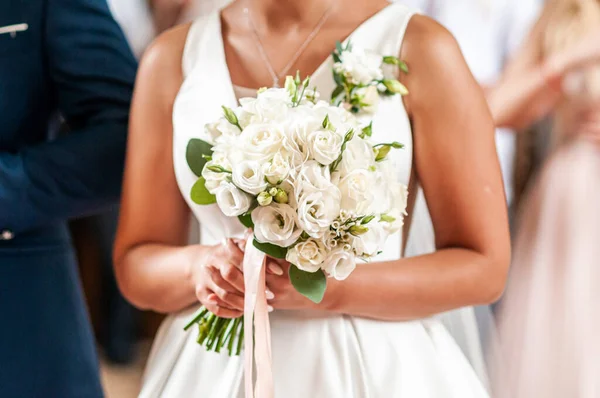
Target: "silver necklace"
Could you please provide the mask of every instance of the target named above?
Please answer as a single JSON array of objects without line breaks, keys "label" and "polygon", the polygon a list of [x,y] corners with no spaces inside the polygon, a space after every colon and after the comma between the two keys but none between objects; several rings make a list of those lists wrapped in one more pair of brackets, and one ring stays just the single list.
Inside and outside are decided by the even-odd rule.
[{"label": "silver necklace", "polygon": [[289,71],[306,49],[311,42],[312,42],[332,13],[333,7],[336,2],[332,0],[331,4],[321,17],[313,29],[283,69],[278,74],[272,65],[263,45],[256,26],[250,14],[249,6],[244,8],[244,13],[252,30],[254,40],[260,56],[273,80],[273,87],[280,87],[279,82]]}]

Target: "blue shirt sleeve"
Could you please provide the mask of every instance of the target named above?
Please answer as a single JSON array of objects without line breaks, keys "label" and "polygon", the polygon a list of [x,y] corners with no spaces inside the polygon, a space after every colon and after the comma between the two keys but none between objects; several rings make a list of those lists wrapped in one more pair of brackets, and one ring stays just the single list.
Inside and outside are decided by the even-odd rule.
[{"label": "blue shirt sleeve", "polygon": [[16,153],[0,153],[0,170],[6,170],[1,179],[3,188],[0,192],[0,230],[10,230],[16,234],[37,226],[91,213],[118,201],[123,173],[129,110],[137,66],[136,62],[119,27],[112,17],[105,0],[47,0],[45,20],[44,45],[50,85],[69,130],[67,135],[54,141],[25,148]]}]

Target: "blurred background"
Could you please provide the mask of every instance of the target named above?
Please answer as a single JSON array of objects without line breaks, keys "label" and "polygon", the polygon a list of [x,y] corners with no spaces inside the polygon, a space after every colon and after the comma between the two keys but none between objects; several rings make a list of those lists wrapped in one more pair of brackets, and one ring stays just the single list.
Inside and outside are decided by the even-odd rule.
[{"label": "blurred background", "polygon": [[[118,215],[118,207],[104,214],[72,222],[71,228],[78,254],[85,293],[101,353],[103,378],[108,398],[127,398],[137,396],[139,383],[152,339],[161,321],[161,315],[136,311],[121,296],[116,285],[112,268],[111,254]],[[474,74],[485,90],[495,85],[514,56],[533,39],[546,43],[539,48],[547,49],[551,40],[547,33],[551,28],[564,27],[541,21],[537,32],[530,33],[541,17],[552,21],[556,13],[573,14],[565,33],[558,41],[567,42],[580,33],[577,27],[583,28],[576,18],[588,10],[600,16],[600,7],[595,0],[428,0],[400,0],[417,7],[443,24],[454,33]],[[528,199],[540,171],[558,149],[567,147],[565,134],[556,134],[556,118],[563,114],[564,103],[555,103],[547,109],[546,116],[518,126],[507,123],[507,128],[498,132],[498,149],[503,169],[511,217],[511,227],[514,241],[523,234],[531,246],[538,240],[539,216],[554,217],[556,213],[536,212],[538,219],[529,220],[527,234],[519,230],[521,214],[531,214],[537,207]],[[229,0],[108,0],[116,20],[120,23],[138,59],[156,35],[169,28],[226,5]],[[585,134],[597,140],[600,121],[592,111],[600,108],[587,106]],[[570,162],[563,162],[560,166],[563,180],[583,172]],[[527,254],[531,255],[527,243],[519,243],[515,262],[526,262]],[[581,84],[594,86],[599,79],[586,73]],[[503,314],[508,323],[514,324],[516,318],[510,318],[510,299],[508,308]],[[546,192],[541,187],[537,196],[538,205]],[[562,266],[568,265],[567,257],[563,257]],[[564,201],[558,206],[572,206]],[[513,297],[519,297],[517,286]],[[578,187],[563,187],[570,191]],[[600,181],[591,180],[594,185]]]}]

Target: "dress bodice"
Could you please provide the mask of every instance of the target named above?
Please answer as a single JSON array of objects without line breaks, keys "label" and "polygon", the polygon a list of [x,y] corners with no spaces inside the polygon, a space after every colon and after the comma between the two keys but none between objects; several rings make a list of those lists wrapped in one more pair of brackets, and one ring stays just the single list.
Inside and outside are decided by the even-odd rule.
[{"label": "dress bodice", "polygon": [[[238,219],[225,217],[216,205],[198,206],[190,200],[189,193],[197,178],[188,167],[186,159],[186,147],[190,138],[203,138],[205,124],[217,119],[222,113],[222,106],[235,107],[239,96],[248,96],[248,89],[233,86],[225,58],[219,13],[213,13],[199,19],[191,26],[184,52],[183,62],[184,82],[175,102],[173,115],[174,133],[174,164],[177,180],[182,193],[200,224],[200,239],[202,244],[213,244],[227,237],[243,235],[244,229]],[[383,97],[374,114],[364,116],[373,120],[373,142],[399,141],[405,145],[405,149],[393,152],[393,160],[401,182],[408,185],[411,172],[412,158],[412,134],[409,120],[401,96]],[[387,7],[366,20],[347,38],[354,46],[366,49],[382,55],[399,55],[405,29],[412,14],[412,10],[403,5],[396,3]],[[335,86],[332,75],[333,60],[329,56],[311,76],[311,81],[318,89],[322,99],[328,100]],[[390,237],[380,260],[398,259],[401,255],[402,238],[399,234]]]}]

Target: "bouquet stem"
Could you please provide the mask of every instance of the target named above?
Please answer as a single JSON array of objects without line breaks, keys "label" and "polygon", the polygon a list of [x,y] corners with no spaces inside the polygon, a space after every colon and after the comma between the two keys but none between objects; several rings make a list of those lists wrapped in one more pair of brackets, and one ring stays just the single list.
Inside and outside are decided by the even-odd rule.
[{"label": "bouquet stem", "polygon": [[198,325],[198,333],[197,342],[208,350],[220,353],[222,348],[227,347],[228,355],[240,355],[242,350],[244,334],[244,324],[243,317],[232,319],[221,318],[213,314],[204,307],[201,307],[194,317],[184,328],[185,332],[195,325]]}]

